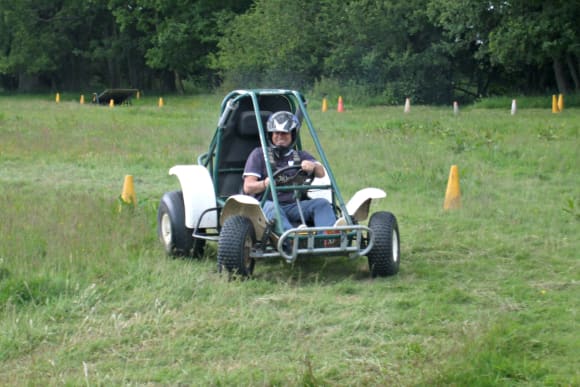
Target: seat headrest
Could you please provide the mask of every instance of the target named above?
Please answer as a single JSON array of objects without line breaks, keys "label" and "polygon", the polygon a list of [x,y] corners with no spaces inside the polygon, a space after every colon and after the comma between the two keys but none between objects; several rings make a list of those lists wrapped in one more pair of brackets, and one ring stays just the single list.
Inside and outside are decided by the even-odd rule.
[{"label": "seat headrest", "polygon": [[[240,136],[247,137],[258,137],[258,127],[256,117],[254,111],[245,111],[240,114],[239,122],[238,120],[237,132]],[[267,120],[272,113],[269,111],[261,111],[261,120],[264,128],[266,128],[266,124]]]}]

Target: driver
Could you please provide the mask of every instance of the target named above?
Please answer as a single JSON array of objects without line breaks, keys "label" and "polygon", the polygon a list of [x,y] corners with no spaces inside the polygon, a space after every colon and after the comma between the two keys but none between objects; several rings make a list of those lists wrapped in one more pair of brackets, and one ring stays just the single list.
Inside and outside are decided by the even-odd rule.
[{"label": "driver", "polygon": [[[245,194],[252,195],[260,200],[270,184],[270,180],[267,174],[265,160],[269,159],[273,172],[289,166],[300,165],[301,170],[316,177],[325,177],[325,171],[322,165],[308,152],[294,149],[301,123],[295,115],[286,111],[280,111],[271,115],[267,122],[268,146],[268,157],[265,158],[261,147],[255,148],[247,158],[243,175],[243,190]],[[336,216],[331,205],[326,199],[320,198],[300,200],[300,206],[306,222],[313,223],[315,227],[326,227],[334,225]],[[300,210],[296,201],[293,191],[282,191],[277,193],[281,210],[282,226],[285,231],[293,227],[292,224],[301,224]],[[266,200],[263,207],[264,212],[268,219],[273,219],[275,215],[273,200]],[[288,175],[296,174],[297,170],[289,170]]]}]

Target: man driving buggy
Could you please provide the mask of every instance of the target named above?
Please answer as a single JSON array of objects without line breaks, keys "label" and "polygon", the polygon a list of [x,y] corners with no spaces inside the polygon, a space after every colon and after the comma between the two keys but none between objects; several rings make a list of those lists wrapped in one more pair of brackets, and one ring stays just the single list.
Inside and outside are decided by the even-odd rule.
[{"label": "man driving buggy", "polygon": [[[264,157],[262,148],[258,147],[253,150],[246,161],[243,177],[243,190],[245,194],[252,195],[260,199],[271,183],[267,173],[265,160],[268,160],[274,173],[290,166],[297,166],[287,172],[280,175],[280,182],[286,178],[291,179],[298,169],[305,174],[320,178],[325,176],[324,167],[308,152],[294,149],[294,147],[301,125],[299,119],[292,113],[285,111],[280,111],[271,115],[267,122],[268,148],[268,156]],[[298,205],[294,191],[277,191],[278,199],[281,209],[282,226],[285,231],[304,221],[318,227],[326,227],[334,225],[336,216],[331,205],[326,199],[320,198],[308,199],[300,198]],[[275,216],[274,202],[270,199],[265,201],[263,208],[265,214],[271,221]]]}]

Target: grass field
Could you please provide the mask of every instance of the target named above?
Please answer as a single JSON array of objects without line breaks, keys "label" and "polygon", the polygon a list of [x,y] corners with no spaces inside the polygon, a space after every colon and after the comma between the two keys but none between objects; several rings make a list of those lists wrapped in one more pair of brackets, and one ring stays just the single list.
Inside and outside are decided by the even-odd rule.
[{"label": "grass field", "polygon": [[[64,96],[57,105],[51,97],[0,97],[0,385],[404,385],[523,385],[580,385],[580,335],[578,311],[580,300],[580,110],[574,108],[552,115],[550,107],[521,109],[513,116],[505,109],[462,108],[456,117],[451,109],[414,106],[407,115],[401,107],[356,108],[347,104],[345,113],[321,112],[315,103],[310,113],[345,198],[367,185],[386,189],[388,198],[373,203],[372,211],[387,210],[397,214],[401,235],[402,262],[400,274],[391,278],[370,279],[366,259],[350,261],[343,258],[302,261],[290,266],[280,261],[258,262],[253,280],[232,283],[216,272],[215,245],[201,261],[167,259],[156,236],[156,210],[162,192],[178,189],[178,181],[166,173],[172,165],[192,163],[206,149],[215,128],[221,96],[167,98],[161,110],[153,97],[115,108],[79,105],[77,96]],[[450,165],[459,165],[462,209],[442,211]],[[128,173],[134,176],[138,205],[135,211],[118,205],[124,177]]]}]

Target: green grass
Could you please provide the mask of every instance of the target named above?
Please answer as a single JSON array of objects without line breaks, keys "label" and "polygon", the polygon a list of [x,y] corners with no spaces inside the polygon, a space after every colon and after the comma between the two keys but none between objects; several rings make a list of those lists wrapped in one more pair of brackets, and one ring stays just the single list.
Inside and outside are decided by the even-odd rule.
[{"label": "green grass", "polygon": [[[511,110],[512,101],[516,99],[516,107],[526,109],[532,108],[543,109],[551,109],[553,95],[537,96],[520,96],[515,95],[511,96],[495,97],[485,98],[473,104],[478,108],[486,108]],[[575,108],[580,107],[580,93],[574,93],[576,94],[563,95],[564,109],[573,107]]]},{"label": "green grass", "polygon": [[[545,108],[521,108],[514,117],[506,110],[467,107],[454,117],[450,108],[413,107],[408,115],[399,107],[346,107],[344,114],[312,108],[311,117],[346,199],[366,185],[384,188],[389,197],[373,203],[372,210],[390,210],[397,215],[401,231],[402,265],[397,277],[370,279],[366,260],[318,259],[288,265],[280,261],[257,262],[254,280],[233,283],[217,273],[213,244],[201,261],[166,259],[156,236],[156,207],[163,192],[178,189],[178,182],[166,172],[174,164],[192,163],[206,149],[217,122],[220,96],[187,98],[165,97],[165,107],[159,109],[154,95],[117,108],[78,105],[78,96],[63,95],[58,106],[52,97],[0,97],[0,385],[311,385],[580,385],[580,343],[578,338],[580,201],[580,110],[568,109],[558,115]],[[442,208],[450,165],[459,165],[462,208],[447,213]],[[134,175],[138,208],[118,206],[125,174]]]}]

